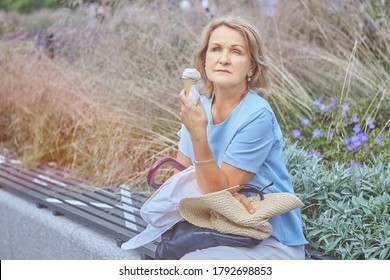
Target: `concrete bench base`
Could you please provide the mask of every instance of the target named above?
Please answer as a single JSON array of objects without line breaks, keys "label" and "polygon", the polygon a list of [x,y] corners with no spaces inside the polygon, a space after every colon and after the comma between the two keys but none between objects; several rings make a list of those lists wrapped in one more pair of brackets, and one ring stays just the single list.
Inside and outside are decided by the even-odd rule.
[{"label": "concrete bench base", "polygon": [[58,259],[65,260],[86,260],[109,259],[114,260],[123,259],[127,260],[134,259],[141,259],[141,255],[137,250],[127,251],[118,248],[115,240],[95,230],[62,216],[54,217],[50,210],[43,208],[39,208],[33,203],[0,188],[0,237],[0,259],[17,259],[42,260]]}]

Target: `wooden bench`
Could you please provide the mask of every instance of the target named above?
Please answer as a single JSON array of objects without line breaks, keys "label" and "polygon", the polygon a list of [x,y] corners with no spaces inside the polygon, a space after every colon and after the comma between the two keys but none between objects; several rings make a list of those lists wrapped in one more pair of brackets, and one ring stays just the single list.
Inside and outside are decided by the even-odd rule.
[{"label": "wooden bench", "polygon": [[[40,208],[49,208],[54,215],[63,215],[74,221],[84,224],[114,238],[118,246],[144,230],[147,225],[140,215],[140,209],[142,205],[149,197],[149,193],[132,192],[128,187],[119,187],[114,190],[108,190],[94,187],[86,182],[73,177],[67,172],[47,164],[43,166],[29,169],[21,166],[17,161],[1,156],[0,161],[0,187],[32,201]],[[155,189],[159,187],[154,178],[159,168],[167,164],[179,170],[186,168],[169,156],[158,161],[151,167],[147,177],[147,181],[150,187]],[[138,249],[143,259],[154,259],[157,240]],[[307,252],[308,259],[334,259],[329,256],[320,253],[309,248]]]},{"label": "wooden bench", "polygon": [[[62,215],[100,231],[114,238],[119,246],[140,232],[144,230],[146,224],[140,216],[140,209],[143,203],[148,199],[149,194],[137,193],[131,192],[127,187],[121,187],[114,191],[100,189],[89,185],[85,182],[72,177],[67,173],[57,168],[53,168],[48,165],[30,169],[24,168],[14,160],[3,158],[0,159],[0,187],[6,190],[28,199],[36,204],[40,208],[47,208],[51,210],[54,215]],[[154,255],[156,244],[152,243],[138,249],[144,259],[154,259]]]}]

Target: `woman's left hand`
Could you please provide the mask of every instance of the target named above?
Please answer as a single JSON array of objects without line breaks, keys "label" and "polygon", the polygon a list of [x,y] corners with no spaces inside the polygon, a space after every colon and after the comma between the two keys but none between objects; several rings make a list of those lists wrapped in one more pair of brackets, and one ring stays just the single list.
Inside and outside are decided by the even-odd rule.
[{"label": "woman's left hand", "polygon": [[253,214],[255,211],[250,201],[244,194],[237,193],[233,195],[236,200],[237,200],[244,205],[247,210],[250,214]]}]

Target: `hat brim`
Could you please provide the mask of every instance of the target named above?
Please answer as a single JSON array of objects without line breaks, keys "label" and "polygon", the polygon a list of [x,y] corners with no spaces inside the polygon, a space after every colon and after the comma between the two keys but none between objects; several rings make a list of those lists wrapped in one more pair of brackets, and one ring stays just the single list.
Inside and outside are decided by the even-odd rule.
[{"label": "hat brim", "polygon": [[182,199],[179,205],[179,210],[182,217],[189,222],[200,227],[216,230],[220,232],[252,237],[258,239],[264,239],[269,237],[272,233],[272,227],[268,220],[272,217],[292,210],[304,206],[302,202],[294,194],[288,193],[272,193],[264,195],[264,200],[260,200],[259,196],[249,198],[256,213],[250,214],[242,203],[235,199],[233,195],[228,190],[223,190],[196,197]]}]

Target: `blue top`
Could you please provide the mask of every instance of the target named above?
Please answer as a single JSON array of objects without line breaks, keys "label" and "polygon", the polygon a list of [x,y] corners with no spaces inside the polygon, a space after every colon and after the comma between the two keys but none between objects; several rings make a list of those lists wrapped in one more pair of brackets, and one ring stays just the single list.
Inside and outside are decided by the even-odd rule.
[{"label": "blue top", "polygon": [[[276,118],[268,102],[253,91],[249,91],[224,122],[214,125],[211,110],[213,98],[209,99],[202,94],[201,101],[205,109],[208,119],[207,135],[209,145],[220,167],[223,162],[255,174],[248,183],[263,187],[274,181],[274,185],[266,189],[263,193],[276,192],[285,192],[294,193],[291,179],[286,168],[282,148],[283,136]],[[303,234],[300,209],[295,209],[289,212],[271,218],[270,222],[273,228],[272,235],[285,245],[294,246],[308,243]],[[178,134],[180,137],[179,150],[193,161],[194,155],[191,139],[186,128],[183,124]]]}]

